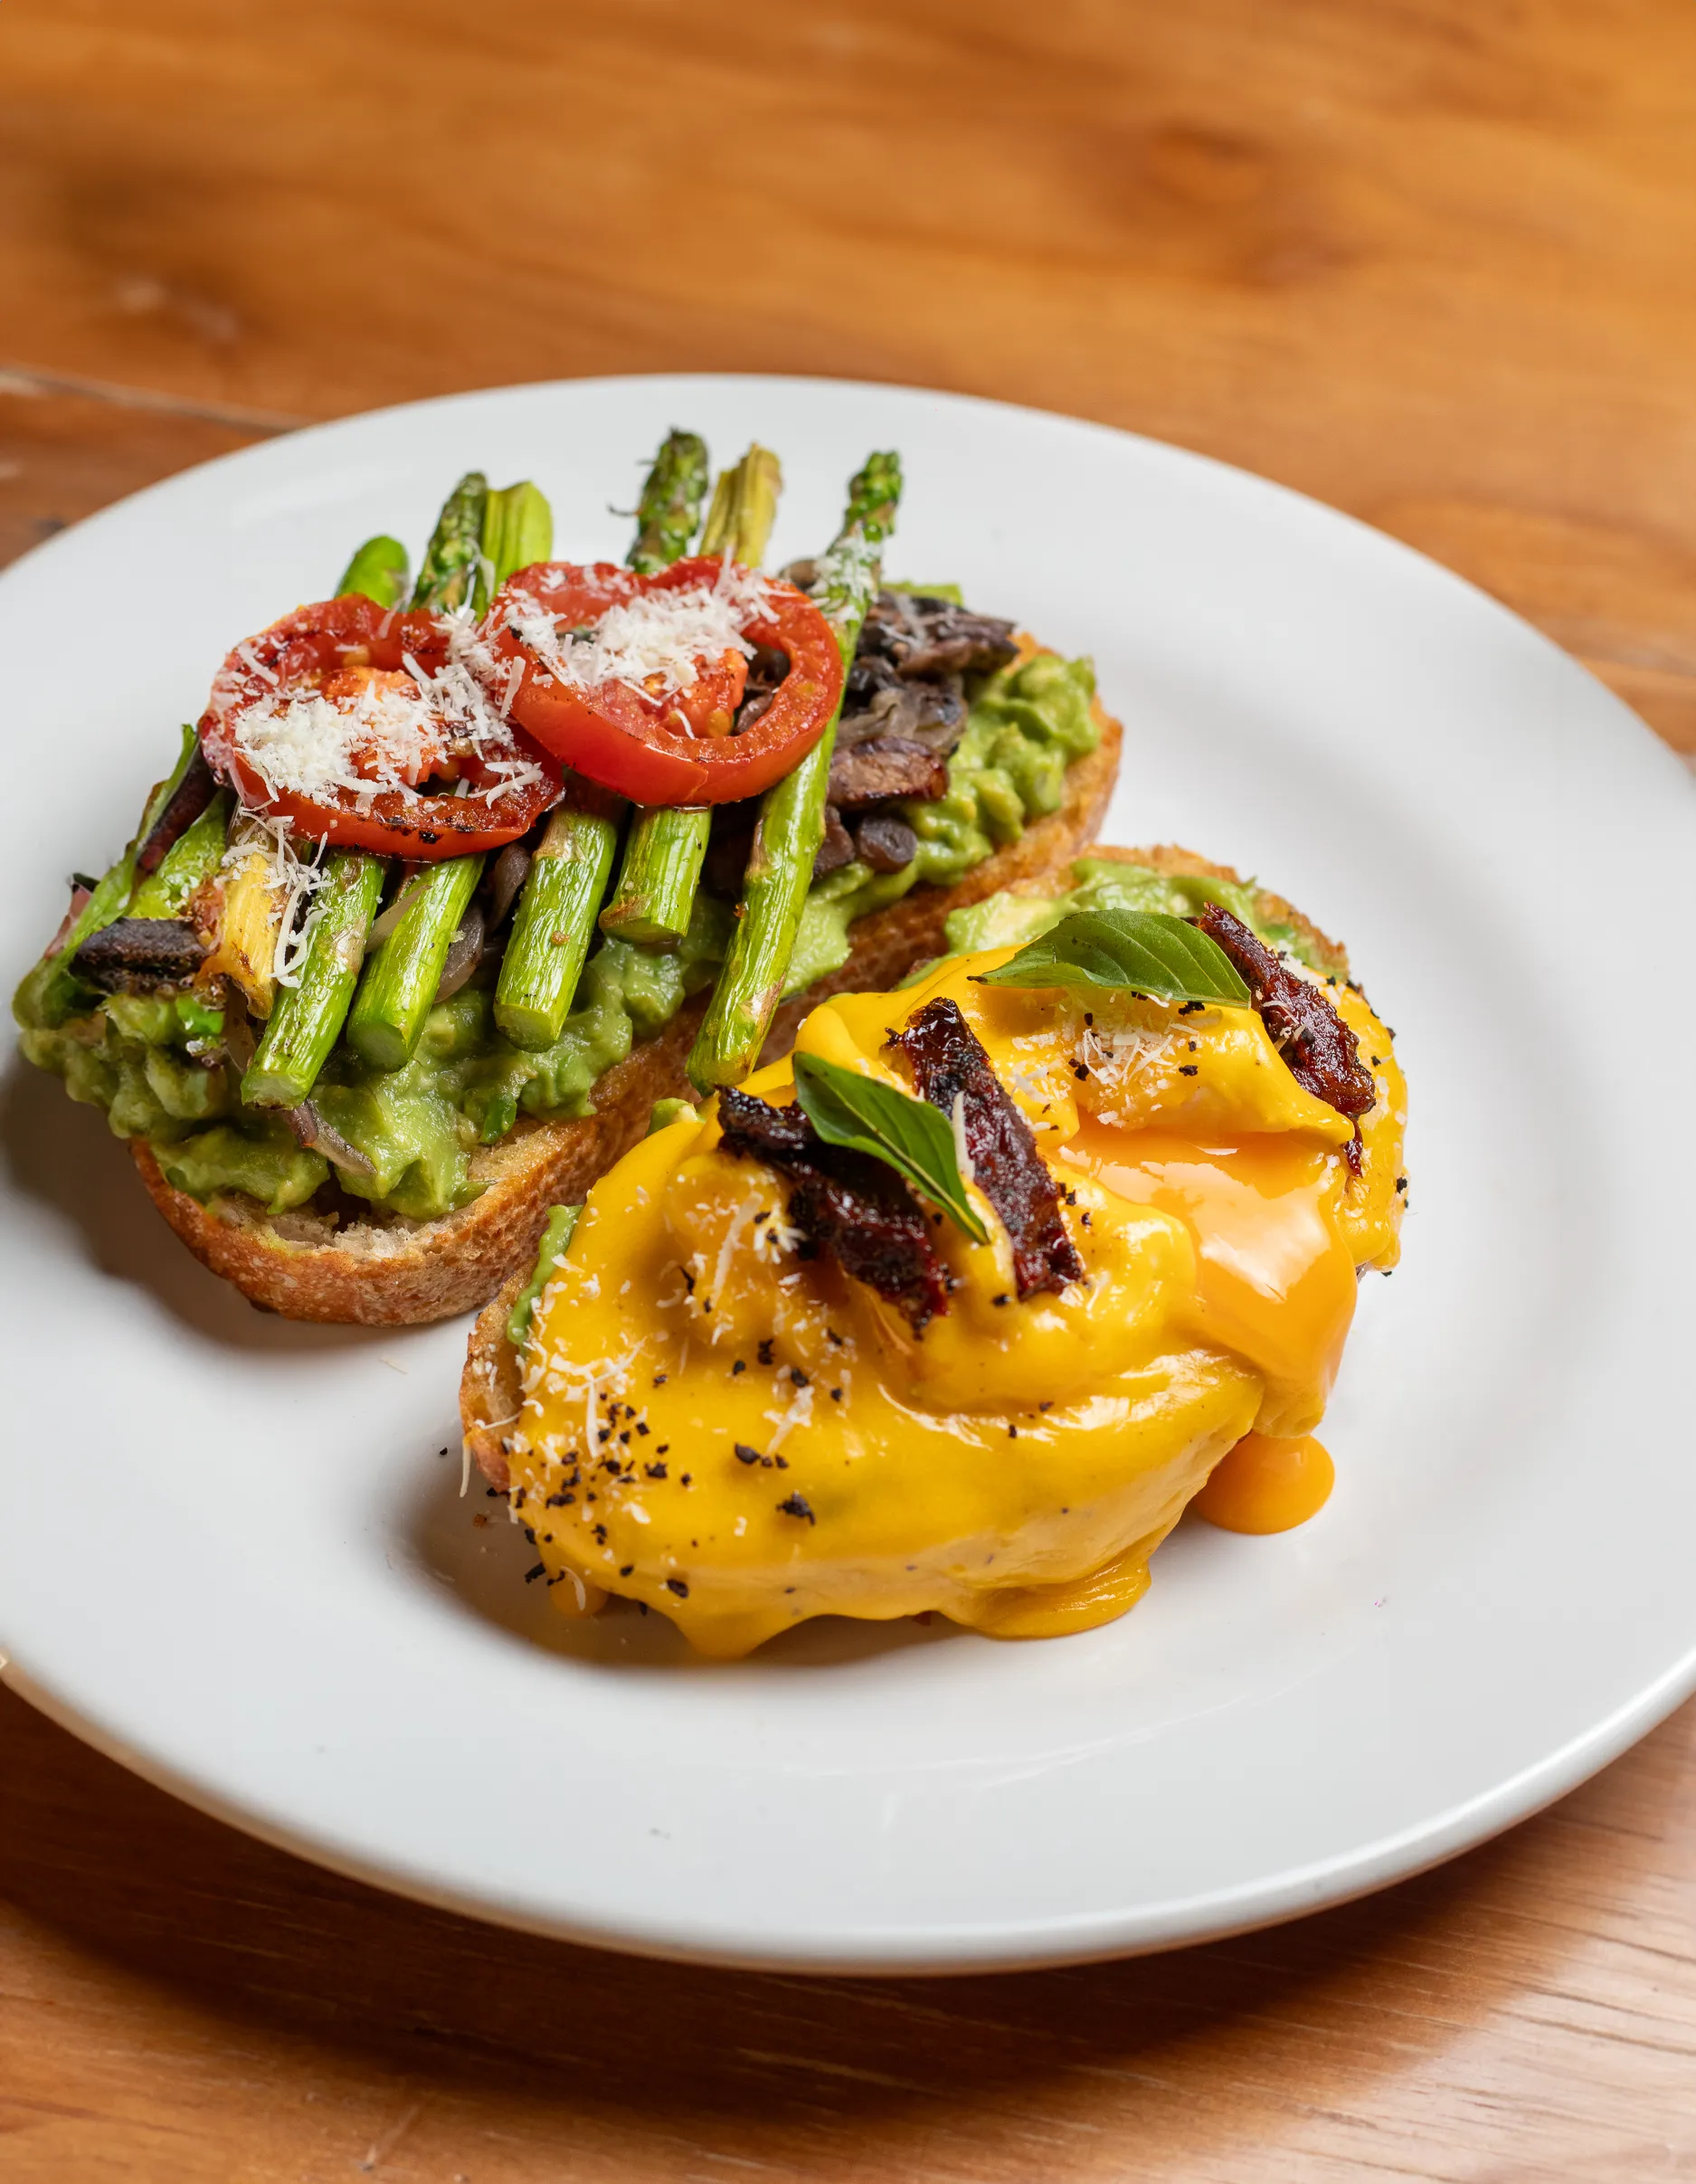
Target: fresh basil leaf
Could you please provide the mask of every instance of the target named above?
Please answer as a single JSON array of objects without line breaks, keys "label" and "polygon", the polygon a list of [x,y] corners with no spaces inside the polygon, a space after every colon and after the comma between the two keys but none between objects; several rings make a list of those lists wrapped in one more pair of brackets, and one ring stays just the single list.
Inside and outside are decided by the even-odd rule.
[{"label": "fresh basil leaf", "polygon": [[965,1234],[980,1244],[989,1241],[988,1231],[971,1201],[960,1173],[953,1133],[948,1120],[932,1104],[866,1075],[811,1055],[796,1054],[793,1065],[797,1098],[819,1136],[827,1143],[865,1154],[887,1164],[943,1211]]},{"label": "fresh basil leaf", "polygon": [[1221,947],[1208,935],[1182,918],[1170,914],[1125,910],[1073,912],[995,971],[982,974],[977,983],[1036,988],[1080,987],[1128,990],[1163,1000],[1244,1006],[1251,1003],[1250,991]]}]

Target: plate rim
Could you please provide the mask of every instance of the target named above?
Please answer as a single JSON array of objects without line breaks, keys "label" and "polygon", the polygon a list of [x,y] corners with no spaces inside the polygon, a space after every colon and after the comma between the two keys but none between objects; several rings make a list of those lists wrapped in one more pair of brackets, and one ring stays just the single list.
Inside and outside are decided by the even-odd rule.
[{"label": "plate rim", "polygon": [[[497,1897],[433,1884],[406,1864],[384,1866],[288,1828],[256,1808],[223,1795],[124,1739],[10,1656],[0,1654],[0,1685],[98,1753],[206,1818],[335,1875],[431,1909],[500,1928],[644,1961],[742,1971],[839,1978],[931,1977],[1039,1970],[1131,1959],[1225,1941],[1352,1904],[1420,1876],[1494,1839],[1570,1795],[1662,1724],[1696,1692],[1695,1646],[1682,1661],[1590,1732],[1431,1822],[1403,1829],[1332,1860],[1318,1860],[1265,1882],[1173,1900],[1156,1916],[1146,1913],[1079,1913],[1009,1927],[943,1926],[895,1932],[860,1926],[865,1946],[835,1945],[820,1936],[787,1949],[746,1950],[705,1938],[692,1943],[624,1922],[615,1924],[521,1913]],[[1241,1917],[1233,1911],[1252,1896],[1260,1908]],[[1209,1905],[1218,1916],[1198,1919],[1193,1914]]]}]

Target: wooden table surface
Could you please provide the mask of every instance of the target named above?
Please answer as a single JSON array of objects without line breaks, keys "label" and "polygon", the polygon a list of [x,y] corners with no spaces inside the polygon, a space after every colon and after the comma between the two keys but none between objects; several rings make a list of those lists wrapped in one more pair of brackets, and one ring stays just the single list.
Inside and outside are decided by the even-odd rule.
[{"label": "wooden table surface", "polygon": [[[1190,0],[1180,9],[1126,0],[855,0],[497,9],[269,0],[14,0],[0,17],[0,554],[167,472],[305,420],[469,385],[585,373],[697,367],[861,375],[984,392],[1132,426],[1254,467],[1395,532],[1494,592],[1581,657],[1680,749],[1696,754],[1696,16],[1682,0]],[[1696,2177],[1696,1711],[1686,1709],[1597,1780],[1508,1837],[1368,1903],[1254,1938],[1117,1967],[913,1984],[716,1974],[625,1961],[497,1932],[330,1878],[173,1804],[0,1694],[0,2175],[6,2179],[1590,2179]]]}]

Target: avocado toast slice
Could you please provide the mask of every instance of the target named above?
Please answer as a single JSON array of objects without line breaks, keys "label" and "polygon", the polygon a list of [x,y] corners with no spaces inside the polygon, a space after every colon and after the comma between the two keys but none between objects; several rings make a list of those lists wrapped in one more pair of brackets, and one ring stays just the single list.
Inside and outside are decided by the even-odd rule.
[{"label": "avocado toast slice", "polygon": [[[430,1320],[478,1304],[533,1252],[549,1205],[576,1195],[641,1132],[653,1102],[729,1080],[828,992],[889,983],[940,947],[947,915],[1004,887],[1055,878],[1097,824],[1117,767],[1120,732],[1096,702],[1088,661],[1066,661],[962,607],[948,588],[878,590],[876,553],[900,485],[893,458],[875,458],[855,481],[837,554],[791,572],[835,612],[846,687],[829,735],[765,795],[696,810],[640,809],[567,778],[555,807],[508,846],[421,864],[296,834],[207,761],[207,723],[154,800],[128,857],[88,890],[14,1002],[28,1059],[63,1076],[72,1097],[104,1108],[165,1218],[196,1255],[263,1308],[302,1318],[379,1325]],[[552,521],[534,486],[495,493],[474,473],[450,496],[406,609],[404,549],[384,538],[360,548],[337,595],[441,621],[451,655],[516,561],[546,558]],[[674,432],[651,470],[630,566],[667,569],[695,533],[706,476],[705,448]],[[776,460],[756,447],[721,478],[702,541],[739,569],[758,564],[776,502]],[[784,664],[754,658],[743,713],[755,720]]]}]

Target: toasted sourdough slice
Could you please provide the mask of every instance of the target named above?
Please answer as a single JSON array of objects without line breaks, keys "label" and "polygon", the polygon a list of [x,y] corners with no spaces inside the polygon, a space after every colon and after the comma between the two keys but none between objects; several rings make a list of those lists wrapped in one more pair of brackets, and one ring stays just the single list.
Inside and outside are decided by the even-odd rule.
[{"label": "toasted sourdough slice", "polygon": [[[471,1334],[460,1387],[460,1414],[464,1441],[490,1485],[502,1491],[509,1485],[506,1436],[517,1419],[522,1399],[519,1354],[507,1334],[507,1315],[533,1270],[529,1262],[517,1268],[479,1315]],[[1172,844],[1134,850],[1098,845],[1069,854],[1142,865],[1164,873],[1197,875],[1240,884],[1239,874]],[[1345,978],[1349,970],[1347,953],[1284,898],[1265,889],[1255,891],[1255,910],[1267,922],[1290,924],[1303,935],[1325,970]],[[1053,887],[1053,877],[1031,873],[1001,884],[1019,893],[1041,894]],[[795,1005],[803,1012],[828,991],[823,984]],[[846,990],[850,983],[846,974],[829,983],[829,991]],[[862,990],[876,990],[876,981],[861,979]],[[983,888],[975,898],[992,891]],[[913,960],[924,961],[923,950]]]},{"label": "toasted sourdough slice", "polygon": [[[171,1184],[146,1139],[130,1142],[145,1185],[166,1220],[197,1258],[261,1308],[299,1320],[360,1325],[418,1325],[480,1306],[515,1268],[529,1268],[551,1205],[581,1201],[591,1183],[643,1135],[655,1102],[691,1093],[685,1068],[709,998],[705,992],[686,1003],[670,1023],[597,1080],[586,1118],[541,1121],[525,1116],[502,1142],[472,1156],[471,1177],[486,1187],[470,1204],[434,1221],[358,1220],[341,1230],[307,1210],[271,1218],[257,1203],[231,1194],[204,1203]],[[784,1052],[802,1015],[832,992],[887,987],[944,946],[943,924],[949,912],[1010,887],[1035,892],[1057,886],[1099,822],[1118,769],[1121,726],[1096,705],[1101,742],[1067,769],[1066,802],[946,889],[924,885],[856,924],[848,961],[779,1011],[767,1050]]]}]

